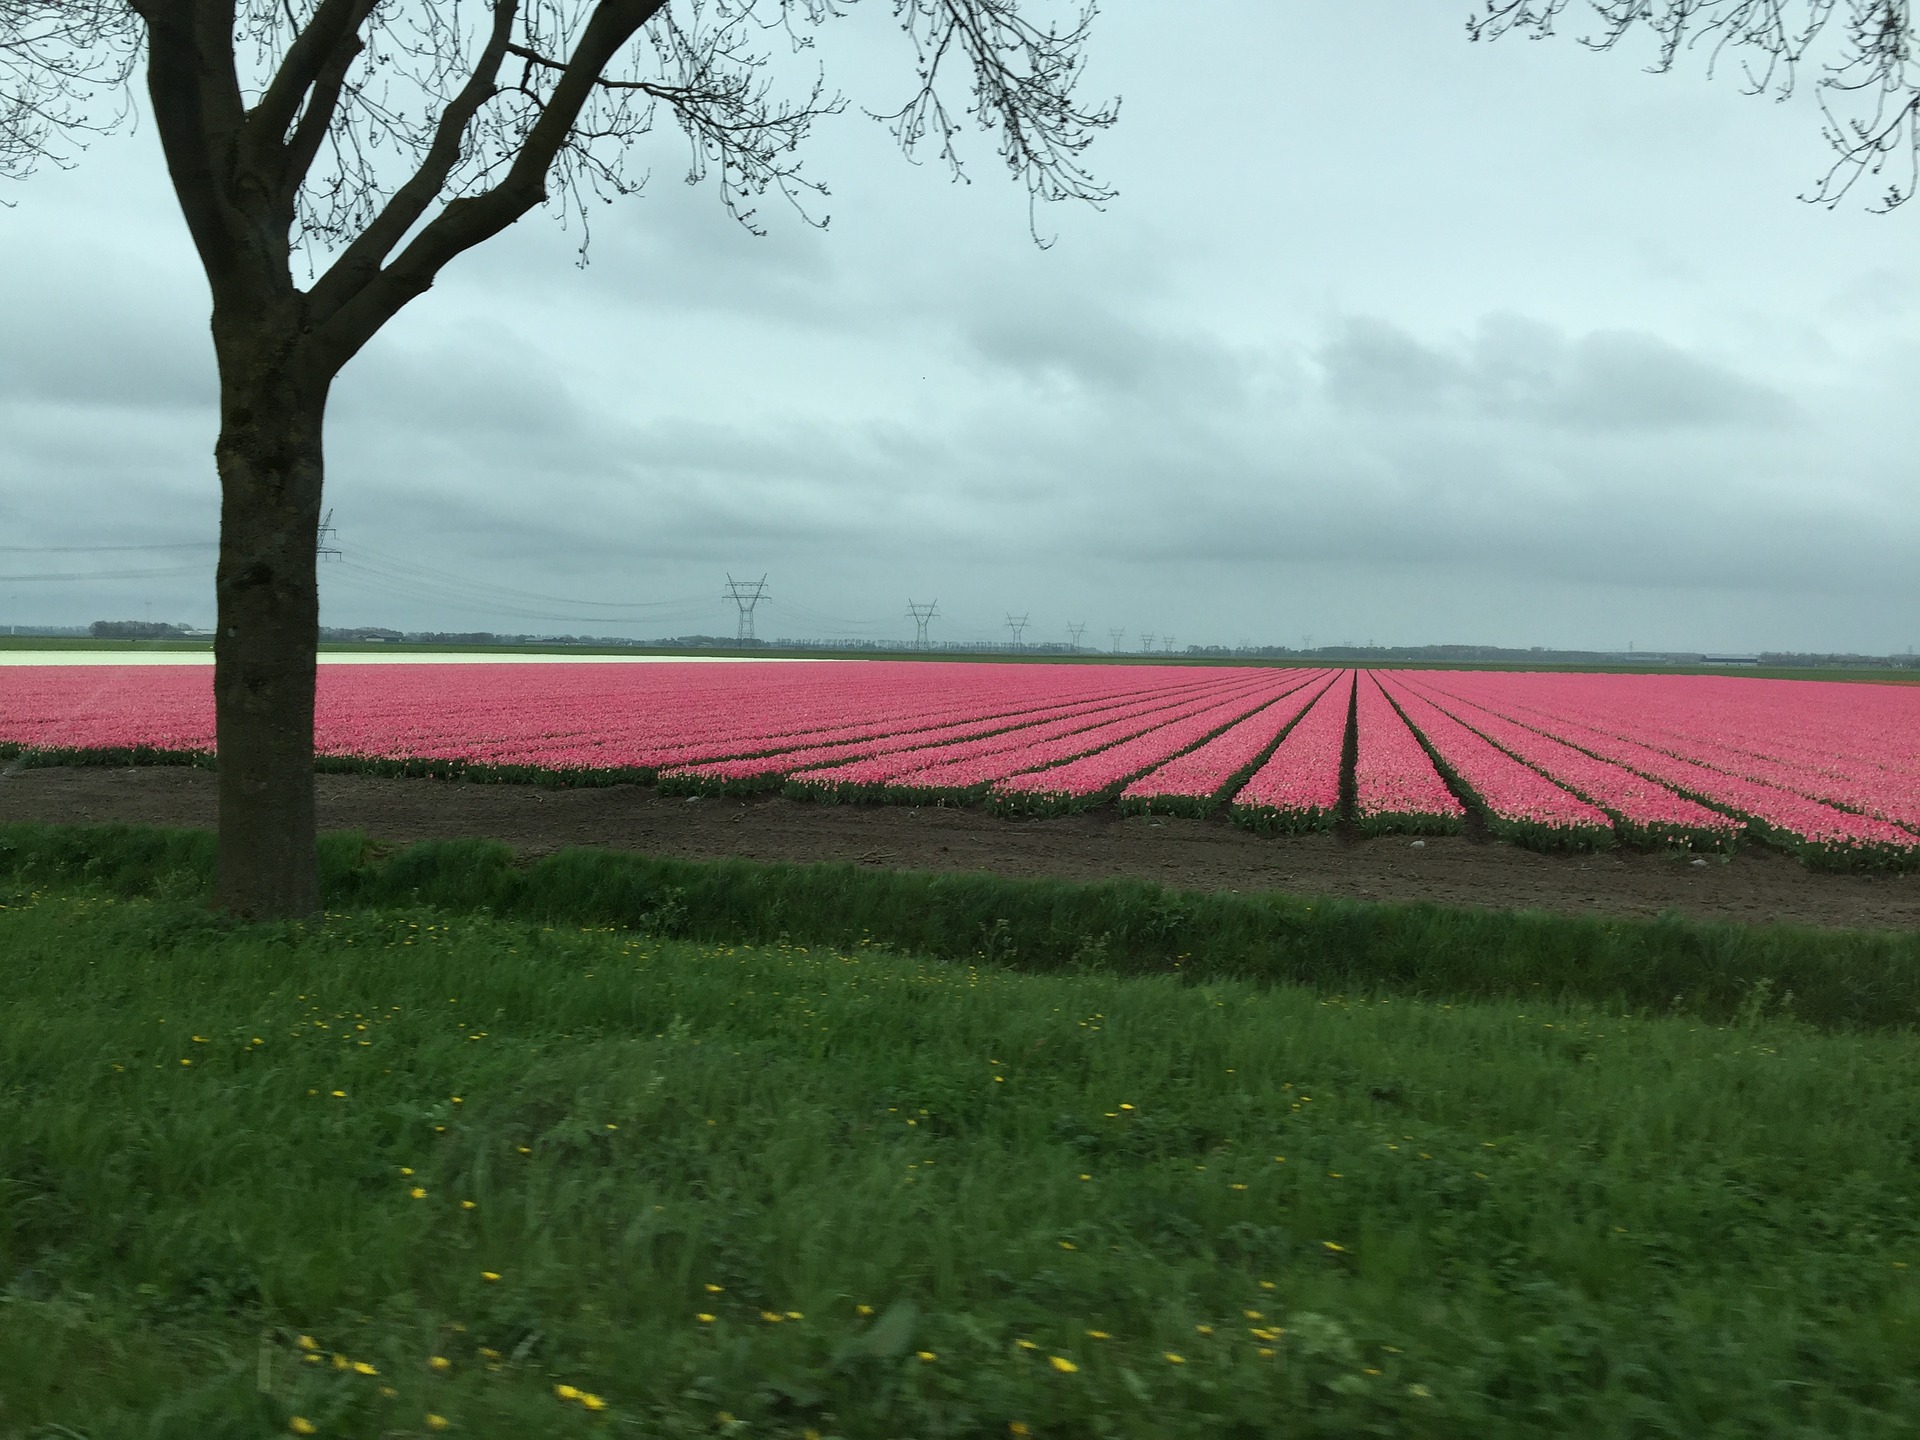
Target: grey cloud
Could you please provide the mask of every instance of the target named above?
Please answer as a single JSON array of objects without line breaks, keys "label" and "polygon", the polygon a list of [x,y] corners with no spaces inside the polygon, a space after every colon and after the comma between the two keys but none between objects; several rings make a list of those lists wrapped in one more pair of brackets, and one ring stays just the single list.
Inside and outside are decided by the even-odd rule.
[{"label": "grey cloud", "polygon": [[1579,430],[1632,431],[1739,425],[1770,427],[1787,421],[1797,410],[1789,398],[1730,369],[1691,354],[1661,337],[1637,331],[1597,331],[1572,338],[1544,323],[1506,314],[1487,317],[1467,341],[1449,349],[1427,344],[1390,322],[1370,317],[1349,317],[1317,352],[1328,394],[1339,406],[1390,414],[1420,414],[1446,410]]}]

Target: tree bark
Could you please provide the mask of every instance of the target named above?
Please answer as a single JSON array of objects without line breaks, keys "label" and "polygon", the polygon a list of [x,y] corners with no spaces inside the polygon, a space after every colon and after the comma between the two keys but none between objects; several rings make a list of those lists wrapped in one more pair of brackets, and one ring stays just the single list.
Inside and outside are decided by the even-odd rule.
[{"label": "tree bark", "polygon": [[221,383],[221,429],[215,452],[222,496],[214,673],[218,778],[218,854],[214,907],[249,918],[300,918],[320,912],[313,764],[313,724],[318,634],[317,553],[323,477],[322,423],[331,376],[307,354],[297,303],[235,318],[215,312],[213,329]]}]

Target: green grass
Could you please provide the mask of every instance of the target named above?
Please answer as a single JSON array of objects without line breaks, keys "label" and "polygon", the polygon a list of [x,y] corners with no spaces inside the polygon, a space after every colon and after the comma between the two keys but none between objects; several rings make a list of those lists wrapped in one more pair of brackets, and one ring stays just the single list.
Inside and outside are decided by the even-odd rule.
[{"label": "green grass", "polygon": [[[441,1415],[450,1434],[924,1437],[1051,1436],[1910,1436],[1920,1412],[1920,1056],[1909,1033],[1837,1033],[1750,1014],[1734,1028],[1523,1001],[1454,1005],[1162,976],[1036,975],[855,947],[734,946],[416,908],[354,910],[309,928],[223,926],[175,871],[170,898],[127,900],[72,886],[0,881],[0,1434],[149,1438],[283,1435],[296,1415],[328,1435],[415,1435]],[[556,1395],[556,1385],[598,1396],[604,1411]]]},{"label": "green grass", "polygon": [[[1581,1000],[1642,1013],[1681,1013],[1721,1022],[1761,1002],[1821,1027],[1896,1028],[1920,1027],[1920,933],[1831,931],[1705,923],[1673,915],[1643,920],[1351,901],[1287,894],[1180,891],[1138,881],[1081,883],[879,870],[855,865],[697,862],[587,849],[565,850],[526,864],[496,841],[429,842],[394,851],[344,833],[322,837],[323,892],[336,908],[416,903],[559,924],[611,924],[704,941],[849,945],[865,940],[936,959],[985,959],[1035,973],[1080,970],[1173,975],[1192,982],[1229,979],[1443,999]],[[124,897],[207,889],[213,872],[213,835],[132,827],[0,825],[0,880],[99,884]]]}]

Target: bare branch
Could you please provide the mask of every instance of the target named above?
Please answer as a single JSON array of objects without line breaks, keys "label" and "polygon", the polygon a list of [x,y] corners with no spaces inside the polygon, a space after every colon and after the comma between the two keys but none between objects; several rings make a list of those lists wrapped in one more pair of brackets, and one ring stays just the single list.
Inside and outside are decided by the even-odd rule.
[{"label": "bare branch", "polygon": [[[0,179],[25,180],[43,160],[63,168],[70,163],[68,147],[84,148],[86,136],[112,131],[130,115],[127,87],[138,57],[139,19],[122,0],[0,0]],[[117,90],[119,100],[103,114],[92,109],[94,100]]]},{"label": "bare branch", "polygon": [[897,111],[873,116],[887,123],[909,158],[929,139],[957,179],[965,176],[955,139],[961,127],[940,91],[943,67],[955,57],[970,70],[971,96],[966,108],[981,130],[998,134],[1001,159],[1028,188],[1030,207],[1041,201],[1080,200],[1099,208],[1116,193],[1095,181],[1080,159],[1096,134],[1117,121],[1118,99],[1092,109],[1081,109],[1073,97],[1085,63],[1084,48],[1097,8],[1088,0],[1064,33],[1052,25],[1043,31],[1024,17],[1017,0],[893,0],[896,18],[914,46],[919,84],[913,96]]},{"label": "bare branch", "polygon": [[[1802,199],[1834,206],[1865,176],[1881,177],[1889,164],[1904,155],[1904,177],[1888,185],[1873,208],[1887,211],[1912,197],[1920,180],[1920,71],[1915,64],[1916,32],[1911,0],[1849,0],[1843,14],[1838,0],[1585,0],[1598,26],[1580,42],[1595,50],[1610,50],[1631,33],[1646,32],[1656,41],[1657,59],[1647,68],[1659,74],[1671,70],[1685,52],[1704,52],[1709,75],[1723,59],[1739,59],[1747,93],[1790,99],[1802,70],[1824,38],[1833,54],[1821,64],[1816,87],[1823,116],[1822,132],[1837,156],[1817,187]],[[1552,35],[1573,0],[1485,0],[1484,9],[1466,22],[1473,40],[1491,40],[1518,31],[1536,39]]]}]

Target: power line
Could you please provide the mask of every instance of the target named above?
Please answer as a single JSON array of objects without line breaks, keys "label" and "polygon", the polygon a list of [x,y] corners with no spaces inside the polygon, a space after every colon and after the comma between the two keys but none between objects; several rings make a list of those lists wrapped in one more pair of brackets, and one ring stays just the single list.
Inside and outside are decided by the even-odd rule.
[{"label": "power line", "polygon": [[128,551],[179,550],[217,550],[217,542],[180,542],[174,543],[132,544],[88,546],[0,546],[0,553],[36,553],[40,554],[69,553],[94,553]]},{"label": "power line", "polygon": [[0,576],[0,583],[37,582],[98,581],[154,578],[182,575],[204,575],[208,573],[203,565],[142,569],[130,569],[83,572],[34,572]]}]

